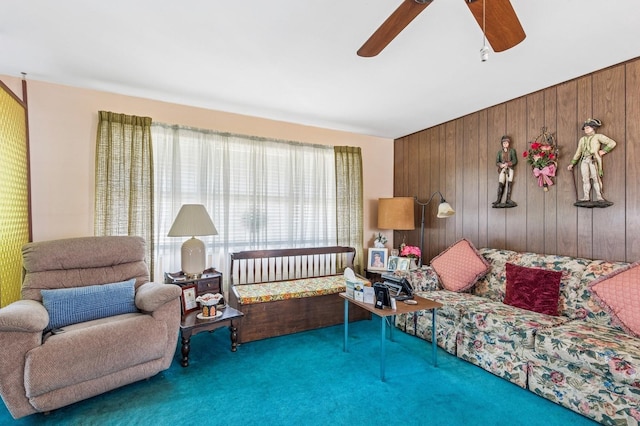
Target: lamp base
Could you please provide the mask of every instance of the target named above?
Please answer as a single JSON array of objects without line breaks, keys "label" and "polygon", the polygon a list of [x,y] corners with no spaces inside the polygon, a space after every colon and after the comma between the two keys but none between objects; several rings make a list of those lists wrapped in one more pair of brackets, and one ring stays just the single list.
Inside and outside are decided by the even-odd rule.
[{"label": "lamp base", "polygon": [[181,248],[181,268],[183,272],[189,276],[202,274],[206,266],[206,250],[204,242],[194,237],[192,237],[184,242]]}]

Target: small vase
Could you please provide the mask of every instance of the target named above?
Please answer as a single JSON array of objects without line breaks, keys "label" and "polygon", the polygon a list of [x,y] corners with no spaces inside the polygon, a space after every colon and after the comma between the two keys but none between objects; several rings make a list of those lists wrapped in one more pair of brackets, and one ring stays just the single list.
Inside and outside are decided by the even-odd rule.
[{"label": "small vase", "polygon": [[417,259],[415,258],[410,258],[410,263],[409,268],[410,270],[414,270],[418,268],[417,261]]}]

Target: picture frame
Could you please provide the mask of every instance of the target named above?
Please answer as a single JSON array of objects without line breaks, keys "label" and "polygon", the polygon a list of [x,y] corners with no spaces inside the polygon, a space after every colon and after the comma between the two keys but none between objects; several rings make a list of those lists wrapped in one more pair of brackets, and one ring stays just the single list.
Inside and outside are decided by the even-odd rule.
[{"label": "picture frame", "polygon": [[191,285],[186,285],[181,287],[182,292],[181,296],[181,300],[182,314],[185,315],[198,309],[198,303],[196,302],[197,292],[197,287],[196,283]]},{"label": "picture frame", "polygon": [[407,257],[400,257],[399,256],[396,270],[399,271],[409,271],[410,265],[410,259]]},{"label": "picture frame", "polygon": [[387,271],[388,253],[388,249],[384,248],[370,248],[368,254],[367,269],[373,271]]},{"label": "picture frame", "polygon": [[392,272],[396,271],[398,266],[398,262],[400,258],[401,257],[397,256],[390,255],[389,257],[387,270]]}]

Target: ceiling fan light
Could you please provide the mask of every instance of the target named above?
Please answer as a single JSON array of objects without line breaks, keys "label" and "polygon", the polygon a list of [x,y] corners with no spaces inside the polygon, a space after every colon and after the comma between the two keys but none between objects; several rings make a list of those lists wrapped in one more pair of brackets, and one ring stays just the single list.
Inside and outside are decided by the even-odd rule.
[{"label": "ceiling fan light", "polygon": [[488,46],[484,45],[480,50],[480,54],[481,60],[482,62],[486,62],[488,60],[489,54],[489,50]]}]

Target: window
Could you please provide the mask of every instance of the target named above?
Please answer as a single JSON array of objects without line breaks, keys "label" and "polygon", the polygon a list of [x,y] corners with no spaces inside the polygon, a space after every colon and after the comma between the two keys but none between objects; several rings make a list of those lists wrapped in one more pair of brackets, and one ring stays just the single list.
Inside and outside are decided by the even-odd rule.
[{"label": "window", "polygon": [[186,203],[197,203],[205,205],[218,231],[218,236],[200,237],[205,243],[208,251],[207,265],[226,273],[227,253],[243,250],[336,245],[336,199],[334,147],[220,133],[207,130],[152,123],[152,134],[154,157],[156,252],[156,277],[162,277],[164,272],[180,271],[180,247],[184,240],[166,236],[180,207]]}]

